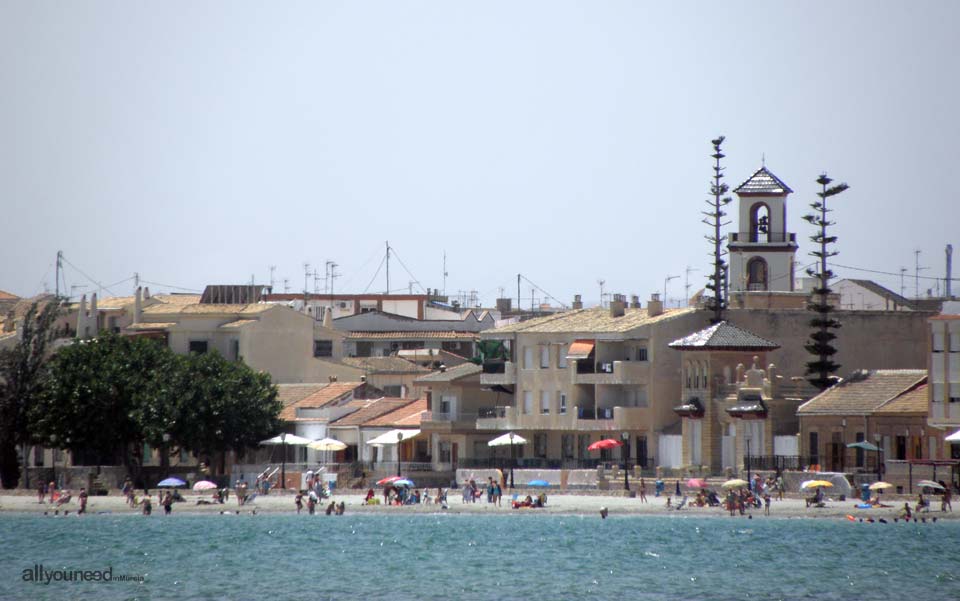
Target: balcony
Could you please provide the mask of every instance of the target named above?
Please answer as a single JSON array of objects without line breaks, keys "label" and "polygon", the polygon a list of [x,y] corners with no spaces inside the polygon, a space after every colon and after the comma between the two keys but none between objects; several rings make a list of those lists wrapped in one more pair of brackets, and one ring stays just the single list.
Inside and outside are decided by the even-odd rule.
[{"label": "balcony", "polygon": [[795,233],[786,233],[782,232],[765,234],[753,232],[735,232],[729,234],[729,242],[739,244],[767,244],[771,243],[790,244],[796,244]]},{"label": "balcony", "polygon": [[481,385],[512,385],[516,384],[516,372],[515,363],[508,361],[487,361],[482,364]]},{"label": "balcony", "polygon": [[650,428],[652,416],[648,407],[611,407],[607,408],[573,407],[564,414],[551,413],[547,414],[535,413],[526,414],[515,406],[486,408],[479,411],[475,426],[479,430],[497,431],[514,430],[544,430],[577,432],[582,431],[605,431],[644,430]]},{"label": "balcony", "polygon": [[604,362],[593,364],[588,362],[576,361],[576,369],[572,370],[574,384],[602,384],[617,385],[644,384],[648,383],[650,370],[649,363],[644,361],[620,361]]},{"label": "balcony", "polygon": [[428,429],[434,432],[451,432],[455,430],[474,429],[478,413],[454,412],[433,412],[430,419],[421,424],[424,429]]}]

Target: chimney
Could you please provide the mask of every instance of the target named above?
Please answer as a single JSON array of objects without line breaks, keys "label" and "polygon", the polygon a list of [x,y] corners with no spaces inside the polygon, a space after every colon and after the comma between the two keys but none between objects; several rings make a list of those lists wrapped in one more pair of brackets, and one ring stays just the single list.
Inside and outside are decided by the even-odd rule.
[{"label": "chimney", "polygon": [[657,316],[663,313],[663,305],[660,299],[659,293],[652,293],[649,302],[648,300],[647,311],[648,317],[652,317]]},{"label": "chimney", "polygon": [[945,293],[946,298],[952,299],[952,256],[953,248],[951,244],[948,244],[945,249],[946,255],[946,270]]},{"label": "chimney", "polygon": [[[337,376],[335,375],[329,375],[328,378],[329,383],[333,383],[337,382]],[[366,376],[361,376],[364,377]]]},{"label": "chimney", "polygon": [[362,375],[360,379],[362,383],[366,383],[367,378],[366,375]]},{"label": "chimney", "polygon": [[625,312],[625,308],[626,304],[624,295],[618,293],[613,295],[610,305],[610,317],[615,318],[622,317]]},{"label": "chimney", "polygon": [[572,303],[572,309],[577,310],[583,309],[582,295],[576,294]]},{"label": "chimney", "polygon": [[633,308],[637,309],[641,308],[641,304],[639,300],[639,296],[637,295],[633,295],[632,294],[631,299],[630,307]]},{"label": "chimney", "polygon": [[84,293],[81,298],[78,312],[76,329],[78,338],[84,338],[86,334],[86,315],[87,311],[86,296]]},{"label": "chimney", "polygon": [[137,287],[135,294],[134,305],[133,319],[132,323],[136,324],[140,323],[142,312],[142,291],[141,287]]},{"label": "chimney", "polygon": [[322,323],[323,327],[329,328],[332,327],[332,317],[333,307],[331,303],[331,306],[327,308],[324,312]]},{"label": "chimney", "polygon": [[145,287],[144,292],[143,298],[146,300],[149,300],[151,296],[150,293],[149,287]]},{"label": "chimney", "polygon": [[95,336],[99,334],[99,317],[97,309],[97,293],[93,293],[91,296],[90,311],[90,325],[92,325],[93,335]]},{"label": "chimney", "polygon": [[511,311],[512,305],[512,298],[498,298],[495,305],[497,310],[502,313],[506,313]]},{"label": "chimney", "polygon": [[447,368],[445,364],[441,363],[439,367],[440,372],[442,373],[446,372]]}]

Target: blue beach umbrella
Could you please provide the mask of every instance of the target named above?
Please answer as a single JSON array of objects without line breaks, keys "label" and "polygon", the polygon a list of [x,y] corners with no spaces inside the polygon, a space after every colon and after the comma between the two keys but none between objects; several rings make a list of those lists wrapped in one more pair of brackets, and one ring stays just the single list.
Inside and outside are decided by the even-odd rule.
[{"label": "blue beach umbrella", "polygon": [[169,478],[165,479],[158,483],[156,487],[160,487],[167,488],[165,487],[175,488],[182,487],[186,486],[186,482],[174,477]]},{"label": "blue beach umbrella", "polygon": [[415,486],[414,482],[405,478],[401,478],[403,479],[395,480],[389,484],[396,487],[400,486],[407,487],[413,487]]},{"label": "blue beach umbrella", "polygon": [[533,487],[547,487],[551,485],[547,481],[540,479],[536,479],[528,482],[528,486]]}]

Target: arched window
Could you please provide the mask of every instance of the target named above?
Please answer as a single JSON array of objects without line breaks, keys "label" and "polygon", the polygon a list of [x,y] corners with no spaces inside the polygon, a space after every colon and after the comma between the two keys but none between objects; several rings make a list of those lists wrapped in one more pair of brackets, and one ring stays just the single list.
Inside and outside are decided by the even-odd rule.
[{"label": "arched window", "polygon": [[764,243],[770,241],[770,213],[769,208],[765,203],[759,202],[750,207],[750,242],[757,242]]},{"label": "arched window", "polygon": [[768,271],[766,261],[760,257],[753,257],[748,261],[747,268],[747,289],[750,290],[764,291],[768,289]]}]

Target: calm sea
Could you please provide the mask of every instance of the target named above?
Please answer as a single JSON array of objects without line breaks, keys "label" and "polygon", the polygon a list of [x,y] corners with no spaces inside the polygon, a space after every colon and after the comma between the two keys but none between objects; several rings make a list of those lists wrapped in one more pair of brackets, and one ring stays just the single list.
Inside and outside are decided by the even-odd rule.
[{"label": "calm sea", "polygon": [[[277,515],[151,517],[102,515],[60,518],[17,515],[0,516],[0,600],[69,599],[175,599],[179,601],[233,599],[303,600],[379,599],[389,600],[560,599],[679,599],[960,600],[960,523],[894,524],[849,523],[845,520],[612,517],[584,516],[348,515],[342,517]],[[36,583],[24,581],[24,570],[31,571],[36,563],[46,570],[109,570],[113,577],[133,577],[134,581]]]}]

